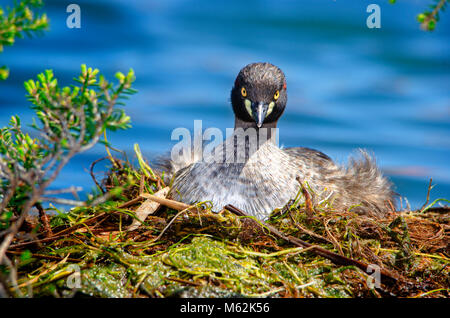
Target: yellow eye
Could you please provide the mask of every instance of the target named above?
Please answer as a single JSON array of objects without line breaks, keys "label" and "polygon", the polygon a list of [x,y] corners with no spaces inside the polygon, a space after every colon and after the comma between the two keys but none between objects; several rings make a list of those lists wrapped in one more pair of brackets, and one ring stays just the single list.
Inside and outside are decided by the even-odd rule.
[{"label": "yellow eye", "polygon": [[247,92],[245,88],[246,87],[242,87],[241,89],[241,93],[243,97],[246,97],[247,96]]},{"label": "yellow eye", "polygon": [[275,94],[274,95],[274,99],[277,100],[279,98],[280,94],[278,90],[277,90]]}]

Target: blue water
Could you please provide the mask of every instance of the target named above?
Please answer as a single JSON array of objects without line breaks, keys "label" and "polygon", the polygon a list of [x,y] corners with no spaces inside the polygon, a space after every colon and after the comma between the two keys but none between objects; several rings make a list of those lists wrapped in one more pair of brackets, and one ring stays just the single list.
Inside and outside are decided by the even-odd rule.
[{"label": "blue water", "polygon": [[[110,142],[117,148],[127,151],[131,157],[133,144],[138,143],[148,159],[166,152],[177,142],[170,140],[172,129],[184,126],[192,130],[194,119],[203,119],[203,128],[217,127],[223,130],[233,126],[233,115],[229,102],[229,91],[239,69],[250,62],[269,61],[282,68],[287,77],[289,99],[287,109],[279,123],[281,144],[288,146],[306,146],[321,150],[343,164],[355,148],[364,147],[374,153],[380,166],[396,185],[397,192],[408,199],[413,208],[421,206],[425,200],[429,179],[433,178],[432,200],[441,197],[450,198],[450,13],[443,14],[434,33],[420,31],[414,16],[425,9],[432,0],[405,0],[391,6],[387,0],[294,1],[190,1],[178,0],[148,1],[128,0],[76,1],[81,7],[82,29],[66,28],[66,7],[71,1],[46,1],[44,9],[51,21],[50,31],[41,38],[19,40],[0,55],[1,64],[8,65],[12,74],[6,82],[0,82],[0,126],[6,125],[11,114],[19,114],[25,122],[31,122],[31,112],[24,96],[23,82],[46,69],[53,69],[61,85],[69,85],[83,63],[98,68],[110,79],[118,69],[125,72],[132,66],[137,76],[135,87],[140,91],[127,102],[126,110],[132,119],[133,129],[109,134]],[[77,156],[64,170],[53,187],[81,186],[88,192],[94,187],[88,171],[91,162],[105,155],[104,147],[98,146],[88,152]],[[367,29],[366,24],[366,6],[377,2],[381,8],[381,29]],[[13,2],[2,0],[2,5]]]}]

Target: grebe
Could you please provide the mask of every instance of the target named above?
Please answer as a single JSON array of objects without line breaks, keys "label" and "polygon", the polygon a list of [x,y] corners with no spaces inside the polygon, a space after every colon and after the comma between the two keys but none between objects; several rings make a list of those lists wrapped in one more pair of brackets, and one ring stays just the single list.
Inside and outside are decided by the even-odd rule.
[{"label": "grebe", "polygon": [[235,117],[234,133],[214,149],[213,154],[195,162],[169,162],[168,174],[174,176],[171,192],[172,198],[191,204],[196,202],[211,201],[213,205],[213,211],[220,211],[226,204],[232,204],[258,219],[265,220],[275,208],[281,208],[297,196],[301,187],[299,180],[310,193],[314,206],[327,202],[336,210],[351,210],[361,214],[376,216],[382,216],[389,211],[395,194],[388,179],[382,175],[375,162],[365,151],[361,150],[357,158],[350,158],[349,163],[346,167],[336,165],[327,155],[313,149],[302,147],[281,149],[275,142],[277,121],[285,110],[287,99],[286,79],[281,69],[269,63],[254,63],[246,66],[239,72],[231,92],[231,102]]}]

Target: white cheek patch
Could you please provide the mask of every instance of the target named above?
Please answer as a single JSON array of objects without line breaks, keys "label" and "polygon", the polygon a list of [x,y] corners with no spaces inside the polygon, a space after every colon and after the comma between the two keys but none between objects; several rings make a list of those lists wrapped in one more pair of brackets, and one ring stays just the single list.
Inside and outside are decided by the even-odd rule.
[{"label": "white cheek patch", "polygon": [[270,115],[273,110],[273,109],[275,105],[275,103],[273,102],[271,102],[268,107],[268,111],[267,112],[266,117]]},{"label": "white cheek patch", "polygon": [[252,118],[253,114],[252,116],[251,104],[252,104],[250,100],[249,99],[245,99],[245,106],[247,111]]}]

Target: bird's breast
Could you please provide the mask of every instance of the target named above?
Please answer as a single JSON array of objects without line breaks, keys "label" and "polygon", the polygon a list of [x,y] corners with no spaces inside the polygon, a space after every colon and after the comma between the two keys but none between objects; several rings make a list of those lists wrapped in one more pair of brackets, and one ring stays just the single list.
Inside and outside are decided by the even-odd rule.
[{"label": "bird's breast", "polygon": [[303,172],[297,164],[293,163],[289,156],[276,146],[272,144],[268,144],[261,147],[243,162],[212,162],[200,161],[193,164],[179,173],[175,179],[172,192],[176,198],[188,203],[210,201],[214,204],[214,211],[220,211],[226,204],[232,204],[248,213],[261,218],[262,214],[267,215],[276,208],[282,208],[290,199],[294,197],[299,189],[299,185],[295,177]]}]

